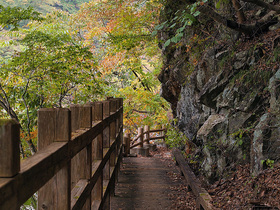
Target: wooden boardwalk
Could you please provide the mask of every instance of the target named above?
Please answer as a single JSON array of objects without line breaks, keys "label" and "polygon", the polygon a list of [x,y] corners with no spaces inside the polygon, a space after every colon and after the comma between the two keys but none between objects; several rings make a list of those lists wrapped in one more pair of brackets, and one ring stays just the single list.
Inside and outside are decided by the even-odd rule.
[{"label": "wooden boardwalk", "polygon": [[170,195],[172,192],[171,188],[183,184],[180,182],[172,180],[168,174],[173,172],[170,167],[162,162],[159,158],[147,157],[135,158],[137,157],[128,157],[124,159],[121,167],[121,171],[119,175],[119,179],[115,191],[115,196],[111,198],[111,210],[167,210],[171,209],[172,203],[170,199]]}]

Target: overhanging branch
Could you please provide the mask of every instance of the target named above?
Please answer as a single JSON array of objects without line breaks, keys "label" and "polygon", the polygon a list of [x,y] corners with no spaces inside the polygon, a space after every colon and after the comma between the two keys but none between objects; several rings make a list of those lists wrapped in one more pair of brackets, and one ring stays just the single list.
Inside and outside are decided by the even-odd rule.
[{"label": "overhanging branch", "polygon": [[278,14],[280,14],[280,8],[279,6],[270,4],[265,2],[261,0],[244,0],[242,1],[252,3],[254,4],[269,10],[275,11]]},{"label": "overhanging branch", "polygon": [[219,23],[234,30],[238,31],[251,36],[259,33],[268,29],[268,27],[276,23],[277,22],[273,21],[274,15],[277,13],[274,11],[269,13],[260,20],[257,22],[253,24],[240,24],[235,21],[231,20],[228,19],[214,11],[215,10],[205,4],[197,9],[202,13],[209,16],[214,20]]}]

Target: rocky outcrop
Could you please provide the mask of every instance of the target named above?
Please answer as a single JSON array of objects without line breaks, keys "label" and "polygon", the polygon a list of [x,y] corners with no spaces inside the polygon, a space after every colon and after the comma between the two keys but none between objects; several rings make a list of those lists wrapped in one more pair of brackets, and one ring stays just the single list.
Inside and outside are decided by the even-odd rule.
[{"label": "rocky outcrop", "polygon": [[[163,48],[164,66],[159,78],[162,83],[162,95],[172,106],[174,117],[178,119],[178,126],[197,147],[195,151],[200,154],[200,163],[201,171],[210,181],[214,181],[225,174],[228,170],[233,169],[237,163],[251,162],[251,170],[253,174],[258,174],[269,160],[280,161],[280,65],[276,62],[272,65],[275,69],[261,70],[260,64],[265,63],[266,57],[262,48],[257,47],[258,43],[246,48],[231,48],[231,41],[205,48],[203,52],[199,52],[200,56],[198,63],[190,67],[190,63],[193,55],[186,52],[185,45],[189,44],[190,37],[192,37],[195,29],[189,29],[185,33],[180,46],[172,45],[167,48]],[[172,32],[163,31],[160,36],[162,40],[166,40]],[[274,45],[272,50],[277,49]],[[278,38],[276,34],[274,41]]]},{"label": "rocky outcrop", "polygon": [[[223,69],[222,67],[207,80],[204,72],[205,62],[201,62],[204,66],[200,65],[192,75],[192,82],[187,83],[181,88],[180,97],[177,104],[176,113],[179,128],[185,133],[188,138],[198,144],[201,149],[204,156],[201,160],[201,167],[204,174],[210,181],[222,176],[227,167],[231,168],[238,162],[246,162],[251,161],[251,169],[253,174],[259,173],[263,167],[263,163],[267,160],[278,160],[280,157],[280,129],[279,124],[280,120],[279,97],[279,82],[280,70],[270,79],[269,86],[262,84],[256,86],[243,84],[236,85],[235,81],[244,76],[242,71],[248,67],[253,58],[247,56],[250,54],[246,51],[240,53],[235,56],[232,69]],[[262,96],[263,92],[268,88],[270,95],[268,98]],[[210,59],[208,56],[203,59]]]}]

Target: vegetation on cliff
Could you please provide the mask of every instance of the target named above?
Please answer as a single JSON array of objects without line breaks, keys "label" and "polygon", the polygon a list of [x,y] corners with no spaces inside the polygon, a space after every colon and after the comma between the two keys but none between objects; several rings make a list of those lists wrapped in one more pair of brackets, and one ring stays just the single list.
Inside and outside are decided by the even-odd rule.
[{"label": "vegetation on cliff", "polygon": [[185,150],[190,161],[197,174],[203,175],[208,183],[217,183],[237,169],[239,164],[250,163],[250,172],[254,175],[258,175],[263,169],[268,168],[279,161],[279,120],[279,74],[280,70],[279,61],[280,48],[279,43],[280,32],[279,27],[279,1],[228,1],[218,0],[215,1],[166,1],[164,9],[161,14],[161,22],[157,29],[163,55],[163,67],[159,77],[162,84],[162,96],[171,103],[174,116],[178,122],[178,127],[188,138]]}]

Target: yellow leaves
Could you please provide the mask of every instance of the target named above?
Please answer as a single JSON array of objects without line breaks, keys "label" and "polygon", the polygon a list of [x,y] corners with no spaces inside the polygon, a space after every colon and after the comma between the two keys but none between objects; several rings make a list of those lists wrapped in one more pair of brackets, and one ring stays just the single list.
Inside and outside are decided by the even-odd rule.
[{"label": "yellow leaves", "polygon": [[[151,40],[150,34],[155,24],[157,25],[160,8],[157,1],[149,1],[145,3],[133,0],[120,1],[110,0],[103,0],[99,1],[95,0],[83,5],[81,10],[77,17],[81,23],[80,30],[84,32],[85,43],[91,47],[91,52],[96,53],[95,57],[99,60],[98,71],[101,72],[101,78],[107,82],[106,93],[119,97],[125,97],[124,106],[124,123],[128,129],[132,130],[143,124],[148,124],[152,125],[166,120],[166,107],[170,105],[159,96],[159,85],[156,80],[154,71],[160,70],[160,62],[157,56],[159,52],[155,39]],[[151,89],[151,92],[144,89]]]},{"label": "yellow leaves", "polygon": [[109,55],[104,57],[100,62],[99,69],[104,75],[113,73],[111,72],[113,71],[117,71],[119,63],[124,59],[124,54],[120,52],[119,52],[114,55]]}]

